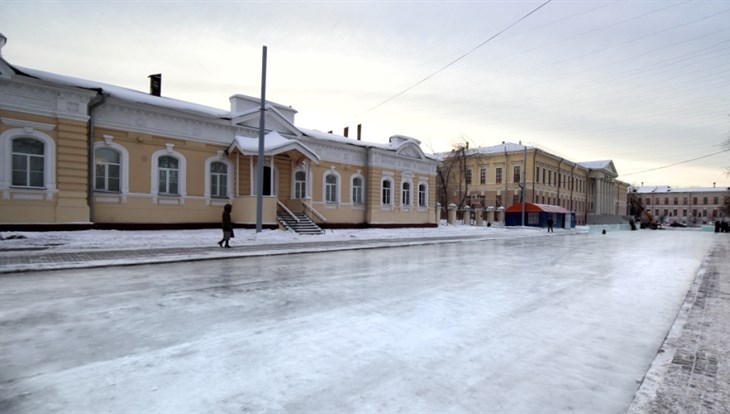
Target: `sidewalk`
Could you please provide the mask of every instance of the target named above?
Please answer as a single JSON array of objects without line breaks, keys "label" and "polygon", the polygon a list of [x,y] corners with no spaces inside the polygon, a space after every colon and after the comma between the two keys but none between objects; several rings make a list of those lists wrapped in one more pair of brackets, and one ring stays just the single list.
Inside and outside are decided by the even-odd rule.
[{"label": "sidewalk", "polygon": [[[493,239],[494,235],[474,234],[378,239],[334,240],[320,240],[315,242],[262,243],[233,246],[229,249],[221,248],[216,245],[204,247],[175,247],[132,249],[120,249],[57,251],[29,247],[0,251],[0,274],[46,270],[57,270],[129,265],[171,263],[176,262],[239,258],[257,256],[270,256],[275,255],[392,247],[485,240]],[[576,233],[566,232],[558,235],[568,235]],[[518,233],[512,237],[520,237]]]},{"label": "sidewalk", "polygon": [[717,239],[702,265],[675,321],[635,396],[627,412],[631,414],[702,413],[730,413],[730,259],[730,237],[717,234]]}]

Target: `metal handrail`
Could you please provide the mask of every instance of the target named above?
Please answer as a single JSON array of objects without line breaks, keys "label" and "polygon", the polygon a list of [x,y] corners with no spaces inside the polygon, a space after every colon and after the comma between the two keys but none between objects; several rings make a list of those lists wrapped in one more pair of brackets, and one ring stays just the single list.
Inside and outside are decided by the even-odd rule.
[{"label": "metal handrail", "polygon": [[305,202],[303,200],[302,204],[303,208],[307,211],[312,212],[317,218],[323,222],[327,222],[326,218],[323,216],[312,207]]},{"label": "metal handrail", "polygon": [[282,210],[287,213],[289,217],[293,218],[298,224],[300,221],[293,212],[290,211],[284,204],[277,200],[277,205],[278,209]]}]

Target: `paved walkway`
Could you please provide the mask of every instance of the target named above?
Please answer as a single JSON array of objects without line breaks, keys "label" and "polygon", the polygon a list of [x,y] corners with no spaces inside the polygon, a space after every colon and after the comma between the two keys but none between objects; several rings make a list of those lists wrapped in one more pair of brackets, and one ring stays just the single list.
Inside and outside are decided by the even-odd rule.
[{"label": "paved walkway", "polygon": [[[627,412],[632,414],[687,413],[730,413],[730,303],[730,241],[730,237],[716,235],[717,239],[699,271],[674,324],[640,386],[632,403]],[[485,239],[482,236],[457,236],[370,240],[325,241],[317,243],[288,243],[261,245],[252,245],[223,249],[213,247],[177,248],[59,252],[36,250],[3,251],[0,255],[0,274],[41,270],[51,270],[200,260],[371,248],[379,248]]]},{"label": "paved walkway", "polygon": [[699,271],[674,324],[668,334],[653,363],[647,373],[628,411],[629,414],[708,413],[730,413],[730,259],[730,238],[725,235],[716,235],[717,239]]}]

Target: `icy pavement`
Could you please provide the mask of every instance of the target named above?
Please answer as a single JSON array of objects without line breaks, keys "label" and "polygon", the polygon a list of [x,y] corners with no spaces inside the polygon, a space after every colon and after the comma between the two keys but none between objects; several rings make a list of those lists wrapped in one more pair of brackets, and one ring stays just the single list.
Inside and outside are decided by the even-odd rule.
[{"label": "icy pavement", "polygon": [[[566,412],[623,413],[634,399],[633,412],[696,412],[660,401],[681,392],[702,402],[713,392],[712,404],[701,403],[706,412],[724,412],[722,383],[727,380],[728,321],[715,311],[727,309],[727,266],[714,265],[728,252],[729,238],[711,233],[642,231],[552,237],[502,238],[395,248],[342,251],[155,265],[0,275],[0,412],[138,413],[247,412],[474,412],[545,413]],[[699,369],[675,386],[659,366],[661,355],[699,355],[670,351],[669,341],[700,331],[719,354],[715,381],[697,381]],[[676,323],[663,347],[662,344],[679,311],[689,322],[692,308],[705,315],[677,333]],[[692,300],[687,294],[705,285],[708,299]],[[634,395],[650,364],[651,368],[635,400]],[[706,391],[685,391],[688,383]],[[658,386],[643,395],[653,379]]]}]

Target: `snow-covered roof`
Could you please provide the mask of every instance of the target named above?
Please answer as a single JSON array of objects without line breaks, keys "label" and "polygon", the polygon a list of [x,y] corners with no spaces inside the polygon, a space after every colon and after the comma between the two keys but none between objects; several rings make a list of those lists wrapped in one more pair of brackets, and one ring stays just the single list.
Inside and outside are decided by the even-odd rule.
[{"label": "snow-covered roof", "polygon": [[47,72],[18,66],[14,66],[14,69],[21,73],[44,81],[68,86],[100,91],[113,97],[127,101],[161,107],[204,116],[227,119],[230,118],[230,111],[210,107],[170,98],[157,96],[131,89],[109,84],[62,75]]},{"label": "snow-covered roof", "polygon": [[[368,148],[368,147],[377,148],[390,151],[397,151],[405,145],[414,145],[420,149],[420,141],[414,138],[401,135],[395,135],[390,137],[390,142],[387,144],[368,142],[355,139],[332,133],[327,133],[320,131],[298,127],[296,128],[305,135],[319,140],[328,141],[352,145]],[[426,158],[433,160],[437,159],[433,154],[426,154],[420,151],[420,155]]]},{"label": "snow-covered roof", "polygon": [[[525,203],[525,212],[531,212],[529,213],[540,212],[555,213],[566,214],[570,213],[570,211],[560,206],[550,205],[546,204],[530,203]],[[507,209],[507,213],[522,212],[522,203],[516,203],[512,205]]]},{"label": "snow-covered roof", "polygon": [[469,151],[470,154],[478,153],[479,154],[489,154],[509,152],[525,151],[533,148],[534,147],[526,146],[521,144],[517,144],[509,142],[504,142],[503,144],[493,145],[495,146],[481,147],[481,146]]},{"label": "snow-covered roof", "polygon": [[600,160],[598,161],[578,162],[577,164],[589,169],[610,169],[612,162],[611,160]]},{"label": "snow-covered roof", "polygon": [[[264,138],[264,152],[266,156],[271,156],[287,152],[291,150],[295,150],[305,155],[305,156],[318,164],[320,160],[319,156],[313,151],[300,141],[283,137],[275,131],[267,134]],[[229,149],[235,147],[244,154],[249,155],[258,155],[259,137],[236,136]]]},{"label": "snow-covered roof", "polygon": [[730,191],[730,187],[687,187],[657,186],[641,186],[637,187],[633,187],[629,188],[629,192],[646,193],[668,193],[673,192],[677,193],[682,192],[726,192]]}]

